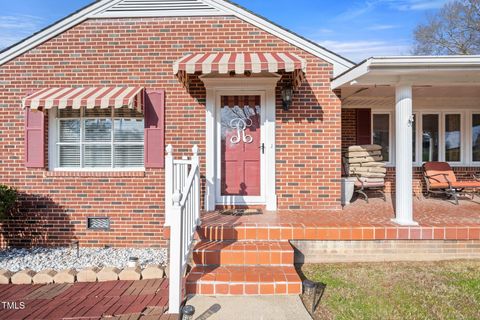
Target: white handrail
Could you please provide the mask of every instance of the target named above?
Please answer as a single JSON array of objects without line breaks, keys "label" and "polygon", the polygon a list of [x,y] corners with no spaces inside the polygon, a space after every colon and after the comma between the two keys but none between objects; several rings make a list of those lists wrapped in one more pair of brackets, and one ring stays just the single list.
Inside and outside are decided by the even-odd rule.
[{"label": "white handrail", "polygon": [[169,304],[169,313],[177,314],[180,313],[180,306],[183,299],[183,283],[182,279],[186,270],[189,256],[193,247],[194,236],[197,227],[200,223],[200,172],[198,152],[198,148],[196,145],[192,148],[193,154],[192,159],[173,160],[173,149],[170,144],[167,148],[165,182],[166,191],[165,196],[165,201],[166,217],[169,217],[170,233]]}]

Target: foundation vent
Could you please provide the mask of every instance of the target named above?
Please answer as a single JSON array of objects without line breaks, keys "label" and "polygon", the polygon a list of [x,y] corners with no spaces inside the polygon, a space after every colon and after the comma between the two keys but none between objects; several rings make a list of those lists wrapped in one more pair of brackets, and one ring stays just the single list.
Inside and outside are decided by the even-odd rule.
[{"label": "foundation vent", "polygon": [[91,230],[109,230],[110,228],[110,219],[107,217],[89,217],[87,220],[87,228]]}]

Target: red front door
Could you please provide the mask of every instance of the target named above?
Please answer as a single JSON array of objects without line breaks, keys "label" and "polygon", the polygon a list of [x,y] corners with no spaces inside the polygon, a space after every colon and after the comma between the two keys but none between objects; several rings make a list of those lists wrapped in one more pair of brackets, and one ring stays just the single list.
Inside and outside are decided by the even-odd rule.
[{"label": "red front door", "polygon": [[260,96],[222,96],[221,123],[221,196],[261,196],[261,154],[262,150],[261,137],[261,115]]}]

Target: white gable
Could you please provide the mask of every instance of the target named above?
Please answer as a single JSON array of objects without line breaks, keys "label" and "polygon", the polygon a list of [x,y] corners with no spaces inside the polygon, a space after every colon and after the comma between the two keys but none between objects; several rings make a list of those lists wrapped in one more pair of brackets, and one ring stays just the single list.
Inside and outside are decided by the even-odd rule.
[{"label": "white gable", "polygon": [[200,16],[217,15],[226,14],[221,10],[219,10],[213,6],[208,4],[201,0],[124,0],[95,15],[96,18],[107,17],[130,17],[135,16],[139,17],[160,16]]},{"label": "white gable", "polygon": [[188,16],[234,16],[255,26],[299,48],[332,64],[334,68],[334,77],[351,68],[354,64],[350,61],[300,36],[277,25],[272,22],[228,1],[222,0],[100,0],[26,39],[0,53],[0,66],[44,42],[81,23],[87,19],[121,17],[165,17]]}]

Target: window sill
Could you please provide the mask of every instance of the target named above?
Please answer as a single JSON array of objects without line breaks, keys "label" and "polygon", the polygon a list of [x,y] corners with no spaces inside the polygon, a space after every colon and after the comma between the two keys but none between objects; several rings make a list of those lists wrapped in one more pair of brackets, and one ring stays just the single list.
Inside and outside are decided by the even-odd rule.
[{"label": "window sill", "polygon": [[145,177],[145,171],[109,171],[111,172],[105,171],[68,171],[44,171],[44,177]]}]

